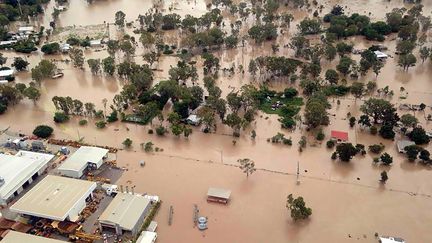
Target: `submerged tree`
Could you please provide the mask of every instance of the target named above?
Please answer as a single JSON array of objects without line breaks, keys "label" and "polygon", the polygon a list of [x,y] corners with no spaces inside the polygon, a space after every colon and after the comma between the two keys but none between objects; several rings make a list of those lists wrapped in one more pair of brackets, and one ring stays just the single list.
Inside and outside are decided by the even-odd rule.
[{"label": "submerged tree", "polygon": [[240,159],[237,161],[240,165],[240,167],[239,168],[246,174],[247,178],[256,171],[255,166],[255,162],[247,158],[244,159]]},{"label": "submerged tree", "polygon": [[287,198],[286,206],[288,210],[290,210],[291,217],[294,221],[307,219],[312,213],[312,209],[306,206],[306,204],[304,201],[303,197],[300,197],[294,198],[292,194],[289,194]]}]

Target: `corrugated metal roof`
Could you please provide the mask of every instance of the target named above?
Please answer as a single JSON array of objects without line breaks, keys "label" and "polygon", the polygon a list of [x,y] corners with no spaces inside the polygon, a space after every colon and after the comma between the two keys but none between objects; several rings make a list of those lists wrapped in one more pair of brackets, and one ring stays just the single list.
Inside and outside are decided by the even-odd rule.
[{"label": "corrugated metal roof", "polygon": [[118,193],[113,200],[99,218],[99,222],[111,225],[118,224],[122,228],[127,230],[131,230],[134,228],[142,214],[150,205],[150,200],[141,195],[125,193]]},{"label": "corrugated metal roof", "polygon": [[215,197],[220,198],[227,199],[231,198],[230,197],[231,192],[232,191],[219,188],[209,188],[208,191],[207,196]]},{"label": "corrugated metal roof", "polygon": [[46,165],[49,161],[53,159],[54,155],[48,154],[38,153],[27,151],[19,151],[16,155],[12,155],[0,154],[0,177],[4,179],[4,184],[0,188],[0,198],[7,199],[16,191],[17,187],[21,186],[38,171]]},{"label": "corrugated metal roof", "polygon": [[101,160],[108,152],[108,150],[103,148],[86,146],[81,146],[78,150],[69,157],[64,163],[60,165],[58,169],[61,171],[62,170],[75,171],[80,171],[84,169],[87,165],[88,162],[92,162],[95,163]]},{"label": "corrugated metal roof", "polygon": [[4,243],[64,243],[64,241],[37,236],[29,234],[22,233],[13,231],[9,231],[6,235],[1,242]]},{"label": "corrugated metal roof", "polygon": [[10,208],[12,212],[15,212],[49,219],[62,221],[66,219],[70,212],[77,204],[81,200],[89,195],[96,187],[96,183],[84,180],[75,179],[52,175],[48,175],[14,204]]}]

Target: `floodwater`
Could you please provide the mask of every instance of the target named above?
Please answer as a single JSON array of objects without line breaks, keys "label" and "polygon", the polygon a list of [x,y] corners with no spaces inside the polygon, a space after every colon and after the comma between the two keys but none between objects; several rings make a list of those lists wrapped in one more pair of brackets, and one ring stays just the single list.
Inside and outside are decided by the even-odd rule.
[{"label": "floodwater", "polygon": [[[332,99],[331,125],[323,128],[327,140],[332,129],[348,131],[350,142],[369,145],[381,142],[386,145],[385,151],[394,157],[393,166],[385,167],[372,164],[373,155],[357,156],[348,164],[330,160],[331,151],[314,139],[313,135],[300,128],[292,132],[282,131],[276,116],[258,113],[256,121],[240,136],[234,146],[231,128],[219,123],[216,134],[204,134],[194,127],[194,133],[187,139],[170,135],[160,137],[146,133],[152,127],[116,122],[101,130],[96,129],[92,120],[85,126],[77,126],[81,118],[75,117],[65,124],[57,125],[51,119],[55,110],[51,100],[53,96],[70,96],[85,102],[94,102],[98,109],[103,109],[102,98],[110,100],[119,92],[125,81],[90,74],[89,69],[79,70],[66,63],[57,62],[66,75],[60,79],[43,81],[41,99],[36,103],[26,100],[8,110],[0,119],[0,127],[29,134],[37,124],[47,124],[55,127],[55,137],[77,140],[82,137],[88,143],[120,147],[123,140],[128,137],[134,141],[131,150],[119,152],[117,164],[128,169],[118,183],[136,185],[136,192],[155,194],[161,196],[163,205],[156,219],[158,223],[159,242],[314,242],[318,239],[323,242],[346,242],[353,240],[364,242],[375,242],[374,233],[404,237],[409,242],[432,242],[432,235],[428,234],[432,217],[430,210],[432,190],[431,169],[418,164],[407,162],[405,158],[397,153],[394,143],[369,134],[358,127],[350,128],[345,115],[349,112],[358,118],[361,101],[348,96],[340,99],[340,105],[336,105],[336,99]],[[417,66],[404,73],[398,66],[396,58],[390,58],[378,77],[371,73],[360,81],[376,80],[379,89],[388,86],[395,92],[392,102],[418,104],[422,102],[430,106],[432,98],[432,69],[430,60],[421,65],[420,59]],[[129,0],[96,1],[92,6],[81,0],[76,0],[60,16],[60,26],[95,24],[113,21],[115,12],[121,10],[125,12],[128,20],[132,21],[140,14],[144,14],[151,5],[151,1]],[[265,43],[259,46],[250,41],[245,47],[215,52],[221,58],[221,68],[243,65],[246,70],[250,59],[262,55],[272,55],[271,43]],[[325,7],[324,14],[332,4],[349,5],[348,12],[374,10],[370,17],[380,19],[392,8],[403,5],[395,1],[341,1],[321,1]],[[311,219],[305,222],[293,224],[285,207],[286,196],[291,193],[302,196],[313,211]],[[252,81],[248,73],[229,76],[220,72],[218,83],[224,96],[248,83],[259,84],[260,80]],[[165,8],[175,2],[175,11],[182,15],[191,14],[198,16],[205,12],[206,1],[167,1]],[[205,197],[208,187],[220,187],[232,190],[232,202],[226,206],[206,203]],[[197,204],[201,215],[209,217],[209,230],[200,233],[192,224],[193,204]],[[175,57],[162,57],[158,65],[155,83],[168,78],[168,68],[176,64]],[[248,179],[235,165],[239,158],[249,158],[255,161],[258,171]],[[294,22],[288,31],[276,41],[281,47],[277,55],[292,56],[292,50],[283,47],[296,32]],[[270,144],[266,140],[280,131],[293,140],[293,146]],[[164,152],[144,153],[138,144],[152,140],[156,147],[163,148]],[[26,56],[33,67],[42,58],[61,60],[69,57],[60,55],[46,57],[40,54]],[[421,124],[430,131],[432,125],[424,120],[425,115],[432,113],[429,106],[424,112],[415,113]],[[373,43],[359,38],[351,38],[357,50],[367,47]],[[109,55],[105,51],[97,52],[87,49],[85,58],[103,58]],[[297,143],[302,135],[307,135],[308,146],[301,154],[298,150]],[[388,171],[389,179],[385,186],[379,185],[379,174],[384,170]],[[17,82],[29,83],[31,79],[28,71],[18,74]],[[163,37],[171,44],[177,44],[176,32],[170,32]],[[273,81],[270,86],[279,90],[289,86],[285,81]],[[173,224],[168,226],[168,206],[174,206]],[[389,47],[388,53],[394,56],[395,44],[390,38],[384,44]],[[404,87],[408,93],[407,99],[399,100],[400,87]],[[297,160],[300,165],[301,185],[296,185]],[[308,14],[303,11],[295,11],[296,23]],[[322,60],[323,68],[334,67],[338,61],[329,62]],[[424,13],[430,13],[432,4],[426,1]],[[252,129],[256,129],[257,137],[253,141],[249,134]],[[141,64],[140,54],[144,51],[138,47],[136,61]],[[16,53],[7,53],[9,65]],[[142,169],[137,162],[144,159],[147,165]],[[199,68],[200,82],[202,86],[202,69]],[[245,27],[251,24],[252,20],[244,23]],[[47,18],[39,21],[47,24]],[[132,29],[125,29],[130,34]]]}]

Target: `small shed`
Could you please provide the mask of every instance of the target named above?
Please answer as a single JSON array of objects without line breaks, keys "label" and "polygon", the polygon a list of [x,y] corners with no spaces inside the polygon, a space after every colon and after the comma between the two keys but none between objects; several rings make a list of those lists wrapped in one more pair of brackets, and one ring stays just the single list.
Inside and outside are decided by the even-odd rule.
[{"label": "small shed", "polygon": [[187,123],[192,125],[195,126],[199,125],[201,121],[201,118],[196,115],[192,114],[194,115],[190,115],[187,119]]},{"label": "small shed", "polygon": [[1,70],[0,73],[0,79],[3,80],[8,80],[12,79],[13,80],[15,73],[13,69],[8,69],[4,70]]},{"label": "small shed", "polygon": [[102,40],[98,39],[100,40],[90,40],[90,46],[93,47],[101,47],[102,45]]},{"label": "small shed", "polygon": [[136,242],[139,243],[152,243],[156,242],[157,237],[157,233],[148,231],[143,231],[140,236],[137,240]]},{"label": "small shed", "polygon": [[380,51],[374,51],[374,52],[376,56],[379,60],[384,60],[388,58],[388,55]]},{"label": "small shed", "polygon": [[230,198],[231,192],[232,191],[224,189],[218,188],[209,188],[208,190],[207,197],[207,201],[210,202],[215,202],[227,204]]},{"label": "small shed", "polygon": [[399,140],[397,143],[397,149],[399,153],[403,153],[407,152],[405,151],[405,147],[413,145],[415,145],[415,143],[411,141],[407,140]]},{"label": "small shed", "polygon": [[346,132],[334,130],[332,130],[331,133],[331,139],[335,140],[339,142],[344,142],[348,141],[348,133]]}]

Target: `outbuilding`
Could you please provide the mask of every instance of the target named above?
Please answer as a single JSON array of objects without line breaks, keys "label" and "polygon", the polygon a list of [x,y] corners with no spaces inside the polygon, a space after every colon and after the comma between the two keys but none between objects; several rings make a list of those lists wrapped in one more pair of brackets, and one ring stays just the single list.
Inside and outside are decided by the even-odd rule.
[{"label": "outbuilding", "polygon": [[407,140],[400,140],[398,141],[397,142],[397,149],[399,153],[403,153],[407,152],[405,151],[405,147],[413,145],[415,145],[415,143],[411,141]]},{"label": "outbuilding", "polygon": [[344,142],[348,141],[348,134],[347,132],[332,130],[331,133],[331,139],[336,140],[338,142]]},{"label": "outbuilding", "polygon": [[98,39],[100,40],[90,40],[90,46],[93,47],[101,47],[102,45],[102,40]]},{"label": "outbuilding", "polygon": [[79,219],[80,214],[86,206],[86,201],[92,199],[92,193],[96,188],[96,183],[89,181],[69,178],[60,176],[48,175],[14,204],[10,208],[11,211],[26,216],[31,216],[53,220],[62,221],[66,221],[64,220],[75,222]]},{"label": "outbuilding", "polygon": [[384,60],[388,58],[388,55],[380,51],[374,51],[374,52],[376,56],[379,60]]},{"label": "outbuilding", "polygon": [[86,170],[98,169],[102,165],[108,154],[108,150],[103,148],[86,146],[81,146],[80,148],[67,159],[66,159],[64,163],[59,166],[58,171],[63,175],[68,177],[77,178],[81,178]]},{"label": "outbuilding", "polygon": [[14,79],[14,77],[15,73],[13,69],[8,69],[4,70],[1,70],[0,73],[0,80],[4,80],[13,81]]},{"label": "outbuilding", "polygon": [[209,188],[208,190],[207,197],[207,201],[210,202],[215,202],[227,204],[229,201],[231,193],[231,191],[229,190],[224,189],[220,188]]},{"label": "outbuilding", "polygon": [[152,201],[149,199],[141,195],[128,193],[118,193],[99,218],[99,227],[101,231],[112,231],[118,235],[122,235],[125,233],[129,233],[134,236],[138,234],[144,222],[145,218],[149,212],[152,206]]},{"label": "outbuilding", "polygon": [[157,233],[156,232],[144,231],[143,231],[140,236],[137,240],[136,243],[152,243],[156,242],[157,237]]},{"label": "outbuilding", "polygon": [[17,196],[45,171],[49,162],[54,158],[54,155],[27,151],[19,151],[17,154],[13,155],[0,154],[0,205],[5,205]]}]

